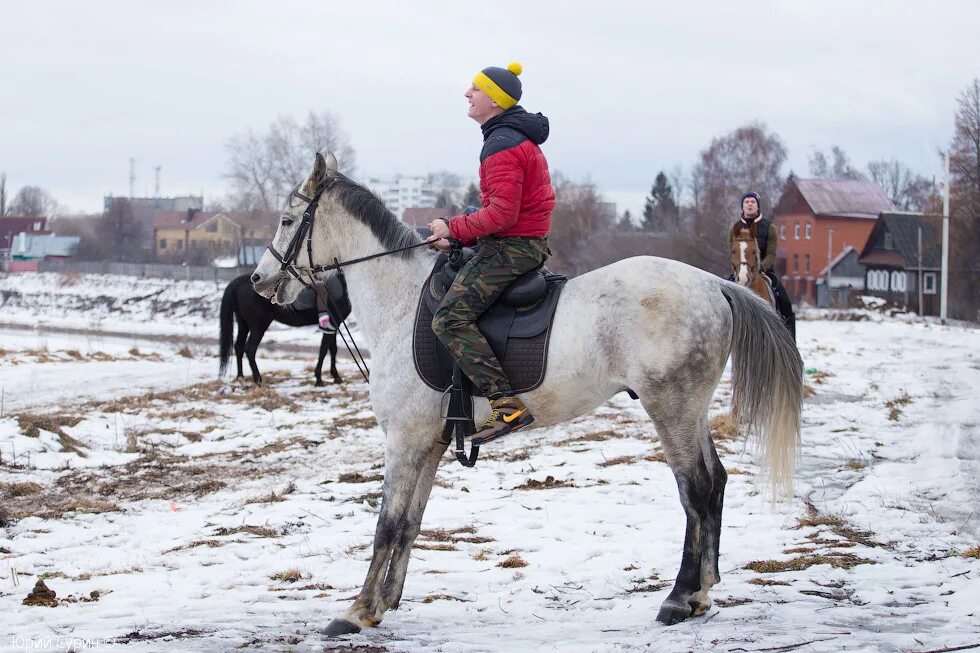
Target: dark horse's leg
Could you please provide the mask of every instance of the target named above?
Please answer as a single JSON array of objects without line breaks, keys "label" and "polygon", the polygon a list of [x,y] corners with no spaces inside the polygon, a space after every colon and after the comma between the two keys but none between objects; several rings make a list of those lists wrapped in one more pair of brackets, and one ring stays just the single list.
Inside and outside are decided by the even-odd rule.
[{"label": "dark horse's leg", "polygon": [[265,333],[272,321],[271,316],[268,318],[263,318],[251,331],[248,336],[245,349],[253,377],[253,381],[257,384],[261,385],[262,381],[255,359],[255,355],[258,347]]},{"label": "dark horse's leg", "polygon": [[234,343],[237,366],[237,378],[243,378],[243,357],[245,353],[246,342],[249,334],[249,328],[247,323],[241,315],[237,315],[238,332]]},{"label": "dark horse's leg", "polygon": [[338,349],[336,333],[324,333],[322,337],[319,352],[319,356],[315,372],[316,386],[322,386],[322,367],[327,353],[329,352],[331,357],[330,372],[334,383],[339,384],[343,382],[336,368],[336,357]]},{"label": "dark horse's leg", "polygon": [[329,347],[328,340],[329,334],[325,333],[322,336],[319,351],[318,360],[315,369],[315,387],[320,387],[324,385],[322,379],[322,368],[325,357]]},{"label": "dark horse's leg", "polygon": [[700,408],[700,414],[677,409],[687,403],[668,392],[662,397],[668,401],[643,399],[643,405],[654,419],[667,461],[674,473],[687,521],[681,564],[674,586],[658,613],[657,620],[670,625],[704,613],[712,605],[707,591],[719,581],[718,556],[724,490],[727,478],[727,474],[717,455],[708,430],[706,408]]},{"label": "dark horse's leg", "polygon": [[[337,339],[337,333],[328,334],[328,341],[331,360],[330,371],[334,383],[342,385],[343,381],[338,372],[336,366],[336,359],[338,350]],[[321,361],[323,357],[321,352]]]}]

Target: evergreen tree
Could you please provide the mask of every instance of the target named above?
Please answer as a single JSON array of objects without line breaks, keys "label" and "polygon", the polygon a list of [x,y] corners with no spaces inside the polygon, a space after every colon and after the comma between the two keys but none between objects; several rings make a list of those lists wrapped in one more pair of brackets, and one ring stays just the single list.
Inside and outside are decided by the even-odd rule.
[{"label": "evergreen tree", "polygon": [[628,232],[636,230],[636,227],[633,223],[631,213],[627,208],[615,226],[616,230]]},{"label": "evergreen tree", "polygon": [[472,182],[467,189],[463,201],[464,208],[472,206],[480,209],[482,205],[480,198],[479,188]]},{"label": "evergreen tree", "polygon": [[662,170],[657,176],[645,203],[641,228],[646,231],[675,232],[679,226],[679,208],[673,196],[673,189]]}]

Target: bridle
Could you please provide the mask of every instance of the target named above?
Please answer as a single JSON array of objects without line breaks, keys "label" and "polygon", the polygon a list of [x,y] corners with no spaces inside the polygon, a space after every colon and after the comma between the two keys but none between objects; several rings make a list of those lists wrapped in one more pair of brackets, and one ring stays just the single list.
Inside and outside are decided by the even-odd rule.
[{"label": "bridle", "polygon": [[[291,193],[289,198],[295,197],[307,202],[301,221],[284,252],[280,253],[275,247],[274,242],[269,244],[268,250],[281,265],[279,277],[273,289],[273,296],[277,295],[280,286],[288,275],[314,291],[326,304],[327,300],[325,288],[317,282],[316,274],[336,270],[345,286],[342,268],[357,263],[427,245],[426,241],[343,262],[334,259],[334,263],[329,265],[315,265],[312,252],[312,233],[313,223],[321,196],[328,189],[329,179],[317,188],[312,197],[307,197],[295,188]],[[351,355],[365,379],[369,383],[369,370],[347,326],[338,324],[338,330]],[[304,240],[308,261],[308,266],[298,265],[298,257],[303,248]],[[347,335],[352,339],[349,344],[339,326],[347,328]]]},{"label": "bridle", "polygon": [[[315,216],[321,196],[326,191],[329,184],[329,179],[318,187],[312,197],[307,197],[298,190],[293,190],[290,195],[307,202],[300,224],[283,253],[279,252],[271,242],[267,249],[281,263],[280,276],[276,283],[276,291],[287,274],[308,287],[312,287],[316,279],[316,274],[336,270],[342,275],[342,267],[428,245],[430,244],[425,241],[342,262],[335,259],[333,264],[316,266],[313,262],[312,247],[312,229]],[[305,242],[309,266],[299,266],[298,257]]]}]

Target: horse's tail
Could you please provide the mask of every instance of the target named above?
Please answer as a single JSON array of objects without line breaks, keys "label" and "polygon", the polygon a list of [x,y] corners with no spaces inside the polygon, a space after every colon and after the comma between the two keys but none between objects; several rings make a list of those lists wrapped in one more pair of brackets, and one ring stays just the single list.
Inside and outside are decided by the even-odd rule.
[{"label": "horse's tail", "polygon": [[737,423],[746,425],[749,434],[760,436],[764,465],[775,497],[782,492],[792,498],[794,469],[800,440],[800,417],[803,395],[803,364],[793,338],[777,313],[752,292],[730,282],[721,282],[721,290],[731,308],[733,319],[731,354],[734,415]]},{"label": "horse's tail", "polygon": [[233,318],[238,305],[237,296],[238,278],[227,285],[222,298],[219,317],[220,324],[219,353],[220,363],[219,378],[225,374],[232,346],[233,336]]}]

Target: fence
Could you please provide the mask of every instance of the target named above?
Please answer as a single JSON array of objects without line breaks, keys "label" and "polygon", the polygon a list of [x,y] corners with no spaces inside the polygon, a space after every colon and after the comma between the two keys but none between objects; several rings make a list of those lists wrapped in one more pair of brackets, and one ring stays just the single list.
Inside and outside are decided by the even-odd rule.
[{"label": "fence", "polygon": [[219,268],[211,266],[197,266],[177,264],[103,262],[95,261],[45,260],[40,262],[39,271],[44,272],[78,273],[85,274],[105,274],[185,280],[229,281],[240,275],[253,272],[255,266],[241,266],[230,268]]}]

